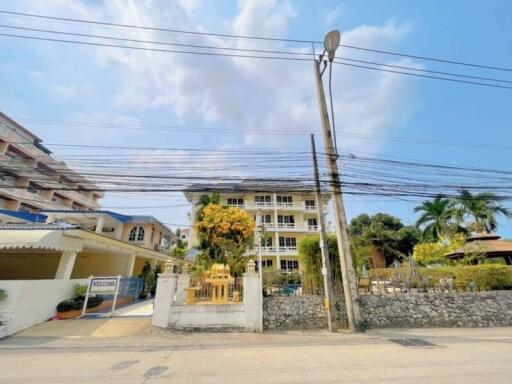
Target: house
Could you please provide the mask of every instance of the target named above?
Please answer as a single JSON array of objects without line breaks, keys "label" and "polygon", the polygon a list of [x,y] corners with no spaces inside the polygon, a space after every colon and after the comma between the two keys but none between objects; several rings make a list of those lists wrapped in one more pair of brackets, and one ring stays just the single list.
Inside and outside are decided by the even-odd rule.
[{"label": "house", "polygon": [[37,214],[16,211],[0,210],[0,279],[75,279],[87,277],[91,275],[112,275],[137,276],[146,261],[154,266],[159,265],[170,259],[169,251],[175,237],[171,230],[152,216],[128,215],[107,211],[42,210]]},{"label": "house", "polygon": [[[303,236],[317,234],[319,229],[319,213],[314,190],[311,186],[298,182],[255,182],[244,180],[236,183],[196,184],[190,186],[183,192],[192,206],[190,217],[193,224],[198,208],[197,204],[201,196],[206,194],[210,195],[214,192],[219,192],[221,205],[240,208],[247,212],[255,221],[258,214],[260,215],[264,229],[267,235],[261,244],[255,244],[248,254],[255,255],[261,252],[262,260],[262,266],[276,268],[287,274],[300,269],[297,247],[299,241]],[[191,247],[197,242],[197,237],[192,226],[189,236]],[[322,194],[322,203],[326,206],[329,200],[328,194]]]},{"label": "house", "polygon": [[87,210],[99,208],[99,200],[104,196],[104,192],[84,177],[70,169],[64,162],[54,159],[50,150],[43,145],[41,139],[8,116],[0,112],[0,209],[16,211],[36,212],[41,209],[60,209]]}]

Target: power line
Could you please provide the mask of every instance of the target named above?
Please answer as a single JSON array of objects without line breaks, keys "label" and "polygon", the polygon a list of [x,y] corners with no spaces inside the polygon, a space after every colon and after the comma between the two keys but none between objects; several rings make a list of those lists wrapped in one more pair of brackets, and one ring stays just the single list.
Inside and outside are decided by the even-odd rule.
[{"label": "power line", "polygon": [[[226,47],[187,44],[181,43],[176,43],[148,40],[134,39],[92,34],[78,33],[35,28],[13,26],[11,25],[0,24],[0,28],[5,28],[12,29],[72,36],[111,40],[116,41],[172,46],[206,49],[223,50],[242,52],[265,53],[278,54],[310,57],[310,53],[285,51],[281,50],[266,50],[242,48]],[[353,62],[406,70],[411,71],[430,73],[434,74],[480,80],[507,83],[512,83],[512,80],[499,79],[479,76],[476,76],[440,71],[387,64],[372,61],[360,60],[347,57],[335,57],[336,59]]]},{"label": "power line", "polygon": [[[114,23],[94,20],[90,20],[71,18],[52,16],[12,11],[0,10],[0,13],[8,14],[16,16],[23,16],[42,19],[66,21],[78,23],[118,27],[143,30],[186,34],[202,36],[212,36],[228,38],[286,42],[297,43],[318,44],[323,44],[323,41],[319,41],[303,39],[293,39],[270,37],[243,35],[226,34],[206,32],[191,31],[185,30],[144,26],[129,24]],[[439,58],[411,54],[363,47],[346,44],[340,44],[341,47],[357,50],[388,55],[413,58],[423,60],[485,69],[512,72],[511,68],[500,67]]]},{"label": "power line", "polygon": [[[263,56],[257,55],[220,53],[216,52],[207,52],[189,51],[165,49],[160,48],[140,47],[92,42],[43,37],[23,35],[14,34],[0,33],[0,36],[43,41],[92,46],[96,46],[113,48],[130,49],[140,51],[149,51],[167,53],[198,55],[212,56],[245,58],[252,59],[262,59],[288,61],[311,61],[310,58],[289,57],[279,56]],[[412,73],[353,64],[335,61],[336,64],[352,67],[412,76],[468,84],[506,89],[512,89],[512,87],[494,84],[454,79],[437,76],[426,75],[417,73]]]}]

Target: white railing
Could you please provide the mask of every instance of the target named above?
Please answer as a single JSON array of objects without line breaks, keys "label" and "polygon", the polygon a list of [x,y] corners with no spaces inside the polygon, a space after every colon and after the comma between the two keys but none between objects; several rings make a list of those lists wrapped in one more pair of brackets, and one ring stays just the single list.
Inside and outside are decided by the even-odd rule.
[{"label": "white railing", "polygon": [[283,253],[294,254],[297,252],[297,247],[295,246],[289,246],[287,247],[278,247],[278,249],[279,253]]},{"label": "white railing", "polygon": [[308,211],[316,211],[317,209],[316,205],[311,206],[309,205],[305,205],[305,210]]},{"label": "white railing", "polygon": [[276,247],[268,246],[256,246],[249,251],[249,253],[259,253],[257,252],[266,253],[275,253],[277,252],[277,248]]},{"label": "white railing", "polygon": [[318,230],[318,225],[307,225],[307,230],[313,232],[317,232]]}]

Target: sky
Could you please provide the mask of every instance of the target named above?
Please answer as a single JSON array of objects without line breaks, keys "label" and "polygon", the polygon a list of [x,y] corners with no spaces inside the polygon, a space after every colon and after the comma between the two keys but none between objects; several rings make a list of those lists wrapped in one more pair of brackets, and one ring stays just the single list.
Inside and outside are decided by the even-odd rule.
[{"label": "sky", "polygon": [[[312,62],[280,62],[228,57],[211,57],[62,44],[0,36],[0,110],[20,122],[48,143],[66,143],[206,149],[257,149],[280,150],[309,148],[308,136],[263,134],[267,131],[320,131]],[[337,28],[341,31],[343,44],[495,66],[512,67],[512,4],[508,1],[380,1],[176,0],[2,0],[0,10],[225,34],[262,36],[321,41],[326,31]],[[398,142],[386,138],[399,137],[460,143],[502,144],[511,142],[510,115],[512,104],[512,90],[476,86],[340,66],[333,69],[333,97],[339,146],[342,152],[493,169],[510,169],[510,149]],[[83,25],[0,14],[0,24],[191,44],[224,45],[232,48],[310,51],[310,44],[232,39]],[[189,224],[187,202],[180,193],[131,196],[107,193],[102,205],[124,213],[151,214],[172,226]],[[485,71],[410,58],[361,52],[342,47],[337,53],[341,56],[415,68],[512,79],[512,73]],[[379,197],[365,198],[347,196],[346,202],[349,219],[360,213],[389,212],[411,225],[416,219],[413,209],[421,199],[406,201]],[[41,124],[41,121],[104,122],[141,128],[128,130],[94,124],[87,126]],[[168,131],[148,130],[147,126],[201,127],[206,129]],[[50,146],[57,158],[65,158],[77,150]],[[499,232],[506,237],[512,237],[512,223],[501,220]],[[183,150],[184,167],[194,161],[192,152]],[[219,156],[213,162],[227,166],[230,161]],[[22,33],[1,27],[0,33]],[[165,208],[137,208],[163,205],[177,205]],[[343,132],[360,134],[365,137],[344,136]],[[236,133],[225,133],[218,129],[229,129]]]}]

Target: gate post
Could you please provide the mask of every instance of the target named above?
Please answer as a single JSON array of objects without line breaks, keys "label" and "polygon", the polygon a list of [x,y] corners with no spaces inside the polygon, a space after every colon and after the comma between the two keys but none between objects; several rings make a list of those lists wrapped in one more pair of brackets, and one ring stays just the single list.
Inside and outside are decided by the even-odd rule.
[{"label": "gate post", "polygon": [[244,308],[246,315],[246,328],[254,330],[254,331],[263,332],[262,319],[263,314],[262,311],[263,298],[259,275],[255,270],[255,262],[251,260],[247,263],[246,273],[244,274],[243,293]]},{"label": "gate post", "polygon": [[176,295],[177,281],[178,275],[174,273],[174,263],[170,260],[165,263],[164,272],[158,275],[158,280],[154,303],[154,311],[152,319],[152,325],[158,327],[167,328],[169,324],[169,319],[171,307]]}]

